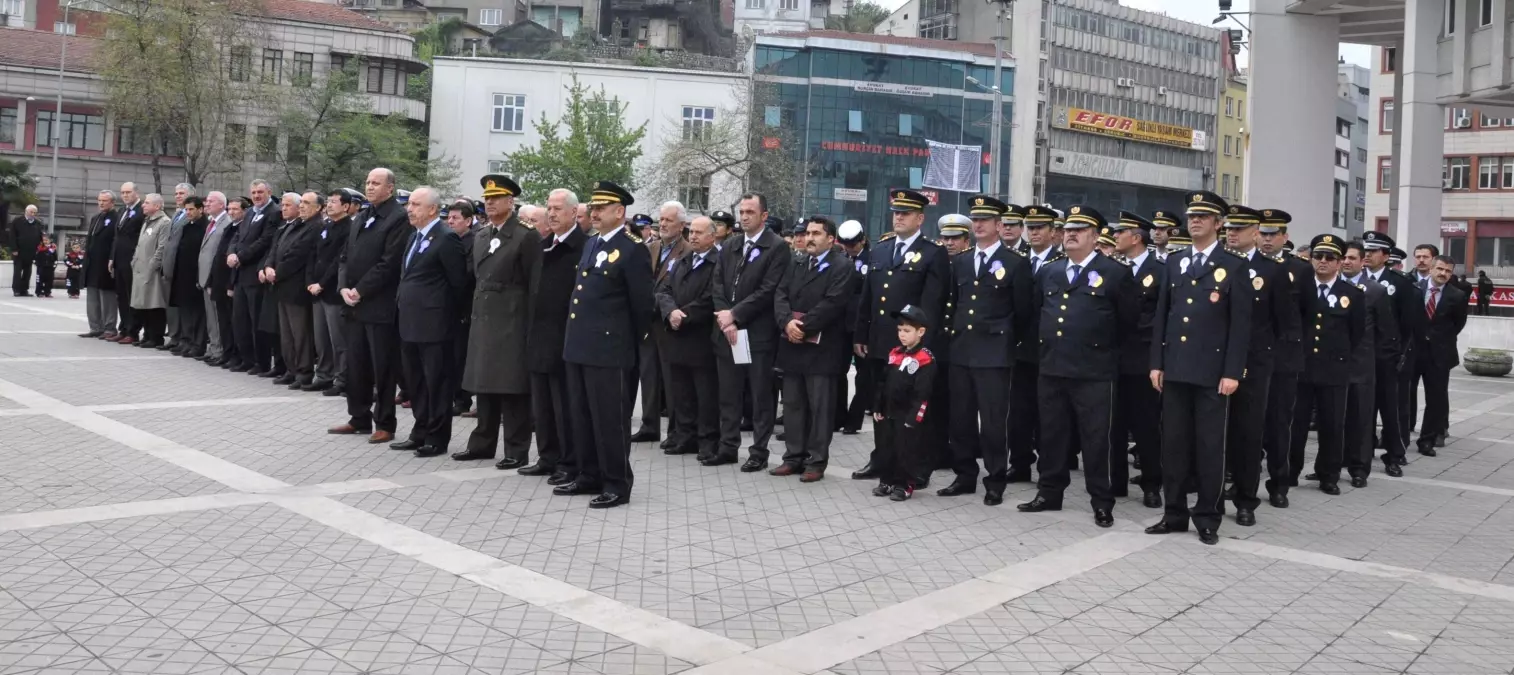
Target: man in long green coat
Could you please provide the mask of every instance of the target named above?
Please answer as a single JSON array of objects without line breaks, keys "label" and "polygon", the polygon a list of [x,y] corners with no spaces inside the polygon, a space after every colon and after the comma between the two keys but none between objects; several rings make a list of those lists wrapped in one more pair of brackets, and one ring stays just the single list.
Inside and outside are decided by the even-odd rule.
[{"label": "man in long green coat", "polygon": [[478,396],[477,426],[468,439],[465,450],[452,456],[458,461],[494,459],[502,428],[505,448],[497,469],[516,469],[527,465],[532,432],[527,342],[542,253],[541,237],[534,229],[521,223],[514,215],[514,201],[521,189],[509,176],[494,174],[481,178],[488,223],[476,233],[473,251],[476,280],[462,388]]}]

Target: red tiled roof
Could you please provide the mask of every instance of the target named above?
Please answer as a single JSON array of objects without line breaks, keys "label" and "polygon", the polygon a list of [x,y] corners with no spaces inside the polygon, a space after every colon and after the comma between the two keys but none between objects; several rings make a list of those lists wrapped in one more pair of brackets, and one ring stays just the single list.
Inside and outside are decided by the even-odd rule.
[{"label": "red tiled roof", "polygon": [[931,39],[828,30],[809,30],[811,31],[763,33],[770,36],[796,38],[825,38],[932,49],[970,53],[991,58],[994,56],[993,44]]},{"label": "red tiled roof", "polygon": [[270,19],[278,19],[307,22],[328,25],[335,25],[391,33],[399,33],[397,29],[353,11],[331,4],[301,0],[262,0],[264,15]]},{"label": "red tiled roof", "polygon": [[95,72],[93,61],[98,40],[93,38],[77,36],[66,36],[56,33],[14,28],[0,28],[0,65],[43,68],[57,70],[64,40],[68,40],[67,45],[65,70],[72,72]]}]

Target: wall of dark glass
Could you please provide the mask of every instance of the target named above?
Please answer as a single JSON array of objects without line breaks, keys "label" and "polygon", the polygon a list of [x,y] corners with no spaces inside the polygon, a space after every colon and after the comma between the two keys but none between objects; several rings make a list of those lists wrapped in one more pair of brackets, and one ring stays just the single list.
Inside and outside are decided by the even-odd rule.
[{"label": "wall of dark glass", "polygon": [[1064,210],[1071,205],[1084,205],[1093,207],[1107,218],[1116,219],[1120,210],[1128,210],[1149,217],[1152,212],[1158,210],[1177,211],[1183,208],[1186,191],[1081,178],[1057,174],[1048,174],[1047,195],[1051,204]]}]

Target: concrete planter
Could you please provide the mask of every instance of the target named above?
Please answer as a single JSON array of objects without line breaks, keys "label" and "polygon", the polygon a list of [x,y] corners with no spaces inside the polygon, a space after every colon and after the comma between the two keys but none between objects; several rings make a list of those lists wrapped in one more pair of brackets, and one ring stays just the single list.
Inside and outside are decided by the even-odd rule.
[{"label": "concrete planter", "polygon": [[1467,371],[1475,375],[1494,377],[1499,377],[1509,374],[1514,368],[1514,357],[1507,350],[1495,349],[1469,348],[1463,359],[1463,364]]}]

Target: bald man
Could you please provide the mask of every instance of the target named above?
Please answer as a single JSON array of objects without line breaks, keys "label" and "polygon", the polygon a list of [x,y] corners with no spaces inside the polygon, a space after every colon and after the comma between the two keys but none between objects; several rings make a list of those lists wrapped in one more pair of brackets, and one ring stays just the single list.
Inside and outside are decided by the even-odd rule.
[{"label": "bald man", "polygon": [[37,216],[38,210],[35,205],[27,205],[23,215],[16,218],[11,222],[5,242],[13,251],[13,294],[18,297],[29,296],[32,268],[45,225]]}]

